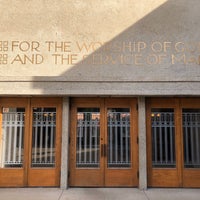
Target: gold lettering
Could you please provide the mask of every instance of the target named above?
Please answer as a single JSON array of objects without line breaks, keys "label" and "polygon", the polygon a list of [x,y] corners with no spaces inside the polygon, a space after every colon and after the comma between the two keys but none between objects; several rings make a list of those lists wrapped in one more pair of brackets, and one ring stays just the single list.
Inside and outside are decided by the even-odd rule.
[{"label": "gold lettering", "polygon": [[13,63],[18,62],[21,64],[39,64],[43,63],[44,59],[44,57],[40,54],[36,54],[28,55],[24,54],[22,55],[18,54],[11,62],[11,64],[15,64]]},{"label": "gold lettering", "polygon": [[190,57],[187,61],[188,65],[189,63],[194,64],[199,64],[198,59],[195,57]]},{"label": "gold lettering", "polygon": [[161,42],[155,41],[157,42],[153,42],[151,46],[152,51],[156,53],[161,52],[162,52],[163,49],[162,44]]},{"label": "gold lettering", "polygon": [[54,57],[54,63],[57,64],[66,64],[68,65],[75,64],[77,60],[77,54],[69,54],[65,55],[61,54],[52,54],[52,57]]},{"label": "gold lettering", "polygon": [[51,52],[49,51],[60,52],[71,52],[71,43],[70,41],[60,42],[47,41],[45,42],[47,45],[48,51]]},{"label": "gold lettering", "polygon": [[25,41],[19,42],[21,41],[12,41],[11,44],[11,49],[12,51],[17,50],[19,50],[23,52],[31,51],[31,52],[35,51],[39,52],[40,43],[36,41],[30,41],[32,42]]},{"label": "gold lettering", "polygon": [[165,52],[169,51],[167,50],[171,48],[171,42],[164,42],[163,47],[164,52]]},{"label": "gold lettering", "polygon": [[139,66],[143,65],[142,60],[142,55],[140,54],[136,54],[135,57],[135,64],[137,65],[141,65]]},{"label": "gold lettering", "polygon": [[151,65],[155,65],[159,63],[159,60],[157,55],[155,54],[152,54],[148,55],[146,60],[147,64]]},{"label": "gold lettering", "polygon": [[165,55],[158,55],[158,64],[161,64],[163,61],[167,56]]},{"label": "gold lettering", "polygon": [[185,54],[182,55],[178,57],[173,54],[172,54],[171,58],[172,62],[172,64],[176,64],[176,61],[179,63],[183,62],[181,63],[186,64],[186,58]]},{"label": "gold lettering", "polygon": [[22,59],[19,54],[11,61],[11,64],[14,64],[16,62],[20,62],[18,63],[24,64],[23,60]]},{"label": "gold lettering", "polygon": [[186,51],[185,50],[184,45],[186,45],[182,42],[177,42],[175,45],[175,51],[179,53],[182,52]]},{"label": "gold lettering", "polygon": [[133,64],[133,56],[131,55],[122,55],[123,57],[123,64],[129,65]]},{"label": "gold lettering", "polygon": [[84,51],[89,52],[91,48],[92,44],[91,42],[89,45],[87,43],[83,42],[83,44],[81,44],[78,42],[76,42],[77,48],[78,46],[79,52],[80,52]]},{"label": "gold lettering", "polygon": [[51,46],[52,46],[54,42],[52,41],[47,41],[45,42],[47,45],[49,53],[51,50]]},{"label": "gold lettering", "polygon": [[132,43],[130,42],[123,42],[122,47],[123,52],[127,52],[125,51],[129,52],[132,52]]},{"label": "gold lettering", "polygon": [[145,42],[138,42],[138,53],[139,53],[147,47],[147,46]]}]

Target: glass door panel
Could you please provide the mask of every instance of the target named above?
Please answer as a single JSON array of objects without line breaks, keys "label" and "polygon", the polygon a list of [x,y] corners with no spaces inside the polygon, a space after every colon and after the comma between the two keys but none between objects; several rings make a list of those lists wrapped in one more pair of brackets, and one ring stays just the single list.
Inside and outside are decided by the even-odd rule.
[{"label": "glass door panel", "polygon": [[[105,186],[119,186],[123,187],[128,186],[136,186],[138,182],[137,175],[137,146],[136,123],[137,125],[136,116],[136,111],[135,100],[131,99],[105,98],[72,98],[71,119],[71,129],[70,152],[70,186],[84,186],[88,187]],[[133,137],[133,130],[135,134]]]},{"label": "glass door panel", "polygon": [[183,121],[182,119],[183,125],[183,135],[184,153],[184,167],[187,168],[200,168],[200,109],[183,109],[182,113]]},{"label": "glass door panel", "polygon": [[98,108],[78,108],[77,111],[77,116],[76,147],[76,167],[79,168],[99,168],[100,166],[100,109]]},{"label": "glass door panel", "polygon": [[31,98],[30,115],[30,137],[29,141],[31,145],[30,144],[30,148],[28,168],[28,185],[31,186],[59,186],[60,182],[60,155],[61,139],[62,107],[62,98]]},{"label": "glass door panel", "polygon": [[175,129],[174,114],[174,110],[172,109],[163,109],[155,108],[151,110],[151,117],[152,145],[152,164],[153,168],[175,168],[176,166],[175,144]]},{"label": "glass door panel", "polygon": [[148,186],[153,187],[179,187],[181,182],[180,178],[181,168],[180,162],[181,158],[178,149],[180,146],[181,141],[179,136],[180,134],[179,122],[180,114],[177,112],[179,108],[178,100],[174,98],[150,98],[147,102],[147,141],[148,171]]},{"label": "glass door panel", "polygon": [[182,108],[182,126],[183,148],[183,186],[186,187],[200,187],[200,104],[199,99],[193,99],[192,104],[191,106],[191,101],[185,99]]},{"label": "glass door panel", "polygon": [[14,108],[8,107],[10,108],[3,108],[2,130],[2,134],[0,144],[0,168],[22,168],[23,166],[24,152],[24,126],[25,108]]},{"label": "glass door panel", "polygon": [[130,109],[128,108],[109,108],[107,111],[107,117],[108,145],[108,149],[107,164],[108,168],[129,168],[131,165],[130,143]]},{"label": "glass door panel", "polygon": [[32,132],[33,130],[32,137],[32,160],[31,167],[35,168],[36,167],[42,168],[45,167],[45,168],[50,167],[50,168],[55,167],[55,148],[56,128],[56,108],[38,107],[34,108],[33,109],[33,127]]}]

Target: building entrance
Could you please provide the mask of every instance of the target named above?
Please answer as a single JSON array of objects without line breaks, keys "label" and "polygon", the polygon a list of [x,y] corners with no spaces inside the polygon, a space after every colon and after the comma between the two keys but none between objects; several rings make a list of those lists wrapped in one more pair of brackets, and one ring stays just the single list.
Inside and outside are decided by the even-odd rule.
[{"label": "building entrance", "polygon": [[159,98],[155,99],[149,99],[147,105],[147,127],[148,159],[148,186],[155,187],[200,187],[200,102],[198,98],[176,98],[162,99]]},{"label": "building entrance", "polygon": [[74,98],[71,102],[71,125],[70,148],[70,172],[69,176],[70,186],[88,186],[93,187],[100,186],[98,187],[111,186],[138,186],[138,180],[137,174],[138,166],[138,155],[137,132],[137,118],[136,99],[100,98]]},{"label": "building entrance", "polygon": [[59,186],[60,168],[60,145],[61,123],[61,107],[62,103],[61,99],[47,98],[0,98],[0,105],[1,108],[0,117],[0,187],[12,187],[35,186]]}]

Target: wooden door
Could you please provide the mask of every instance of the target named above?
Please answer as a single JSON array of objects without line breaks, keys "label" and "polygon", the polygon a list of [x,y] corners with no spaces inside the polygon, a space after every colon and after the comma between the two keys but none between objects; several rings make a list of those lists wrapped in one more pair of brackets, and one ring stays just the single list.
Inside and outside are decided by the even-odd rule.
[{"label": "wooden door", "polygon": [[105,170],[105,186],[118,186],[129,187],[138,186],[138,179],[137,175],[138,169],[138,151],[137,136],[138,138],[137,131],[137,99],[115,99],[109,98],[111,99],[105,99],[105,138],[104,143],[106,147],[105,164],[104,168]]},{"label": "wooden door", "polygon": [[156,98],[154,99],[148,99],[147,104],[147,145],[148,167],[148,186],[153,187],[180,187],[182,182],[181,171],[181,155],[180,148],[181,150],[180,127],[180,123],[179,121],[180,117],[177,113],[179,106],[177,100],[173,98]]},{"label": "wooden door", "polygon": [[109,186],[137,186],[138,183],[137,174],[138,163],[137,158],[137,122],[136,101],[133,99],[118,99],[112,98],[108,99],[104,98],[77,98],[72,100],[71,116],[70,163],[70,186],[100,187]]},{"label": "wooden door", "polygon": [[102,137],[104,130],[103,110],[101,109],[104,103],[103,99],[98,98],[92,99],[82,98],[78,99],[74,98],[71,102],[71,120],[70,143],[70,178],[70,186],[82,186],[80,187],[88,186],[93,187],[100,186],[104,186],[104,179],[102,175],[104,173],[103,142]]},{"label": "wooden door", "polygon": [[1,107],[0,116],[0,174],[0,187],[14,187],[18,186],[18,187],[26,185],[27,175],[27,171],[28,149],[28,144],[24,142],[28,140],[28,123],[29,125],[28,118],[29,114],[28,109],[29,111],[28,102],[29,102],[27,98],[0,98],[0,109]]},{"label": "wooden door", "polygon": [[61,99],[51,98],[31,98],[30,117],[30,133],[31,137],[29,139],[30,146],[29,153],[28,178],[28,186],[59,186],[60,178],[60,160],[61,138],[61,127],[62,117],[61,119],[62,112],[61,108],[62,103]]},{"label": "wooden door", "polygon": [[199,98],[156,98],[152,99],[148,99],[147,106],[147,136],[148,158],[148,186],[155,187],[200,187],[200,103]]},{"label": "wooden door", "polygon": [[61,107],[62,103],[61,99],[57,98],[0,98],[0,104],[1,108],[0,119],[1,126],[0,133],[0,187],[12,187],[35,186],[59,186],[60,168],[60,163],[61,119]]},{"label": "wooden door", "polygon": [[182,131],[181,129],[182,145],[182,161],[183,175],[182,173],[183,184],[182,182],[183,187],[200,187],[200,99],[198,98],[183,98],[185,99],[181,99],[181,103],[180,110],[182,116],[181,119]]}]

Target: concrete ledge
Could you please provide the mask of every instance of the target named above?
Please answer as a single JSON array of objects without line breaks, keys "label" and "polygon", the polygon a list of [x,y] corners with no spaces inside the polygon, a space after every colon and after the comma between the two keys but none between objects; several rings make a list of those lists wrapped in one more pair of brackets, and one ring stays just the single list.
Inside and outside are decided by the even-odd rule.
[{"label": "concrete ledge", "polygon": [[200,82],[102,82],[42,82],[0,82],[0,95],[61,95],[70,95],[74,96],[79,95],[90,95],[95,96],[104,95],[113,96],[117,95],[117,96],[121,95],[126,96],[160,96],[164,95],[173,96],[183,95],[192,96],[200,96]]}]

